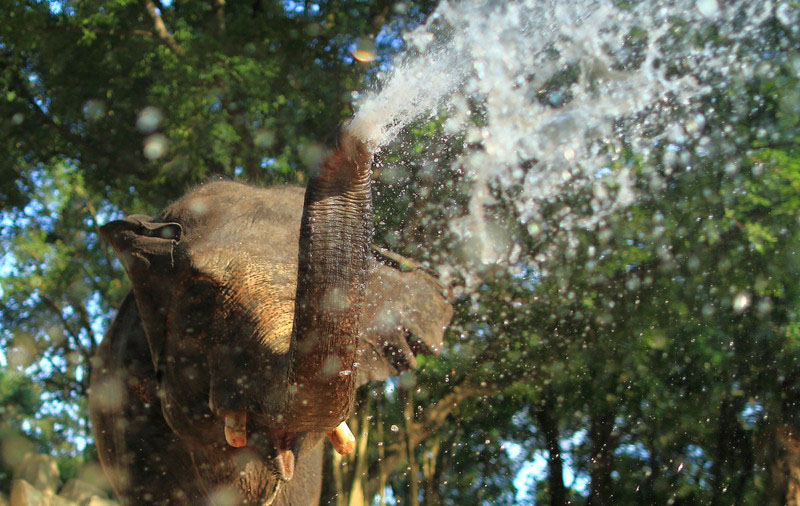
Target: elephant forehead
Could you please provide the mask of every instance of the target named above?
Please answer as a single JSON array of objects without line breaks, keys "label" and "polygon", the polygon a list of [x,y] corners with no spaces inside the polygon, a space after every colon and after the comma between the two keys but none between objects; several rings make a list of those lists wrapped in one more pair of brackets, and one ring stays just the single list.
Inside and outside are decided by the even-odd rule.
[{"label": "elephant forehead", "polygon": [[277,187],[260,189],[230,182],[219,182],[205,185],[184,197],[165,210],[162,217],[183,224],[186,237],[191,243],[218,245],[234,251],[247,251],[253,254],[268,254],[273,257],[297,258],[297,242],[302,211],[303,189],[295,187]]},{"label": "elephant forehead", "polygon": [[257,339],[278,353],[288,351],[293,320],[297,267],[296,263],[280,263],[268,262],[241,252],[231,258],[230,249],[217,248],[197,256],[193,263],[193,269],[205,279],[211,279],[220,292],[217,299],[224,307],[219,308],[221,313],[241,315],[252,323]]},{"label": "elephant forehead", "polygon": [[238,214],[228,213],[211,220],[197,222],[192,226],[185,227],[185,245],[194,263],[231,261],[238,260],[267,264],[274,263],[289,263],[297,261],[298,250],[299,222],[287,224],[275,221],[269,214],[254,214],[248,213]]}]

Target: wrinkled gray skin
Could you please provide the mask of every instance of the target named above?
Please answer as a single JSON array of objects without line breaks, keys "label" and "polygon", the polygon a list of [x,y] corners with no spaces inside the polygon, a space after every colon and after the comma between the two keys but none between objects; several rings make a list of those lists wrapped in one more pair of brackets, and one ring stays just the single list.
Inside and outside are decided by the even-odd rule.
[{"label": "wrinkled gray skin", "polygon": [[[349,415],[356,387],[369,380],[379,380],[415,366],[414,353],[436,353],[452,311],[439,284],[422,270],[406,270],[371,249],[371,208],[369,158],[362,150],[337,147],[324,163],[305,193],[300,187],[255,188],[231,182],[210,183],[178,200],[155,219],[135,215],[103,226],[100,233],[114,248],[132,281],[133,291],[126,297],[93,362],[89,408],[100,460],[117,494],[125,504],[315,505],[320,497],[324,435]],[[232,412],[247,413],[247,445],[235,448],[225,440],[224,416]]]}]

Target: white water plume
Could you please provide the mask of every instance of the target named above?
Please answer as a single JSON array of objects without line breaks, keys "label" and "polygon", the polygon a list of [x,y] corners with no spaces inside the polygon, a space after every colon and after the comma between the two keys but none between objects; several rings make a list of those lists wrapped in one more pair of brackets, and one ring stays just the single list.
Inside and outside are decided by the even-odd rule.
[{"label": "white water plume", "polygon": [[[500,232],[483,211],[494,202],[488,186],[516,187],[514,203],[519,219],[532,236],[538,236],[544,227],[541,208],[576,187],[586,189],[591,197],[590,212],[576,213],[567,208],[559,222],[560,230],[597,230],[611,213],[636,201],[630,168],[623,165],[620,154],[625,146],[646,158],[655,144],[679,146],[690,138],[702,146],[707,134],[699,98],[754,74],[760,63],[757,51],[741,49],[757,38],[762,24],[773,15],[789,29],[797,30],[796,10],[789,9],[781,2],[690,0],[633,2],[629,7],[609,0],[529,0],[513,2],[477,1],[442,2],[426,23],[405,37],[408,46],[421,54],[403,59],[383,80],[380,92],[365,98],[350,127],[352,131],[378,148],[392,142],[408,124],[445,110],[449,119],[444,124],[445,135],[464,138],[464,152],[455,163],[464,169],[472,184],[468,215],[451,222],[451,229],[470,246],[474,261],[481,265],[513,260],[513,237]],[[697,45],[687,31],[713,30],[722,43]]]},{"label": "white water plume", "polygon": [[457,53],[450,46],[441,46],[436,50],[427,52],[423,58],[411,58],[402,62],[391,71],[380,93],[370,96],[366,99],[347,129],[357,137],[372,145],[377,149],[396,138],[402,129],[422,115],[435,113],[445,100],[449,100],[456,86],[466,74],[466,68],[459,64]]}]

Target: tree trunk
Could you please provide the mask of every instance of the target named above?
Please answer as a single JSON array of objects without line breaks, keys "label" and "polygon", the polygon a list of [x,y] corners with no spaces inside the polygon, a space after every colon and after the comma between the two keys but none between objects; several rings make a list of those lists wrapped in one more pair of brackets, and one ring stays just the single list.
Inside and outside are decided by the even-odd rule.
[{"label": "tree trunk", "polygon": [[713,479],[711,506],[719,506],[722,502],[724,493],[727,489],[724,465],[727,461],[729,457],[731,414],[731,404],[730,399],[726,396],[721,400],[717,424],[716,447],[711,472]]},{"label": "tree trunk", "polygon": [[781,434],[780,441],[784,449],[784,465],[787,484],[784,498],[786,506],[800,506],[800,434],[790,428],[785,427]]},{"label": "tree trunk", "polygon": [[438,506],[442,503],[438,491],[438,482],[439,470],[437,464],[439,459],[440,441],[438,437],[433,440],[428,452],[426,452],[423,465],[424,491],[424,504],[427,506]]},{"label": "tree trunk", "polygon": [[744,403],[724,396],[720,404],[717,428],[717,439],[712,471],[713,480],[711,505],[742,504],[745,487],[752,474],[754,461],[750,436],[746,430],[742,427],[738,417]]},{"label": "tree trunk", "polygon": [[760,444],[763,454],[764,465],[767,470],[767,482],[765,504],[772,506],[800,506],[800,433],[787,423],[779,426],[770,425],[762,430],[762,443]]},{"label": "tree trunk", "polygon": [[414,506],[419,506],[419,501],[418,497],[419,491],[419,487],[415,454],[415,446],[413,442],[412,434],[414,430],[414,404],[413,391],[408,388],[406,396],[404,410],[405,426],[406,442],[408,465],[409,491],[409,505]]},{"label": "tree trunk", "polygon": [[616,445],[612,436],[614,425],[614,413],[609,410],[603,410],[590,420],[590,437],[592,444],[592,456],[590,466],[590,494],[587,502],[587,506],[613,506],[613,491],[611,473],[613,469],[613,453]]},{"label": "tree trunk", "polygon": [[386,495],[385,491],[387,482],[387,478],[384,460],[385,458],[385,443],[382,418],[380,418],[382,406],[383,392],[381,391],[376,400],[376,419],[378,434],[379,445],[378,448],[378,455],[379,459],[378,464],[378,471],[379,475],[378,484],[379,490],[378,490],[380,501],[378,506],[386,506]]},{"label": "tree trunk", "polygon": [[654,432],[648,431],[647,439],[648,443],[647,451],[649,455],[648,459],[649,475],[647,475],[641,490],[643,498],[645,503],[656,503],[659,496],[658,491],[661,480],[661,470],[659,448],[656,441],[657,436]]},{"label": "tree trunk", "polygon": [[355,461],[351,475],[351,484],[348,502],[348,506],[361,506],[369,503],[365,493],[365,485],[367,469],[368,418],[370,411],[370,398],[368,394],[361,404],[359,410],[359,421],[357,431],[358,436],[355,457]]},{"label": "tree trunk", "polygon": [[331,461],[335,498],[335,502],[336,506],[345,506],[346,504],[344,490],[342,464],[342,456],[331,448],[329,450],[332,457],[332,463]]},{"label": "tree trunk", "polygon": [[535,409],[534,414],[539,428],[542,432],[544,436],[548,452],[548,483],[551,506],[562,506],[568,504],[568,497],[566,488],[563,481],[563,463],[559,441],[559,433],[557,421],[552,415],[556,407],[551,395],[547,395],[543,405]]}]

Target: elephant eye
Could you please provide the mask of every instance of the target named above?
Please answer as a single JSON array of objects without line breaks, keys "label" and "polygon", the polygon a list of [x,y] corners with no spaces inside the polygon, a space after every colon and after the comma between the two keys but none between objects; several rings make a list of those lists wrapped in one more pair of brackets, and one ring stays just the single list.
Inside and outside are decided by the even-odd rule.
[{"label": "elephant eye", "polygon": [[181,237],[182,231],[181,225],[177,223],[157,224],[154,226],[149,226],[141,222],[136,229],[136,234],[144,236],[179,241]]},{"label": "elephant eye", "polygon": [[159,228],[157,232],[159,237],[166,239],[179,240],[181,233],[181,229],[180,225],[176,224],[170,224]]}]

